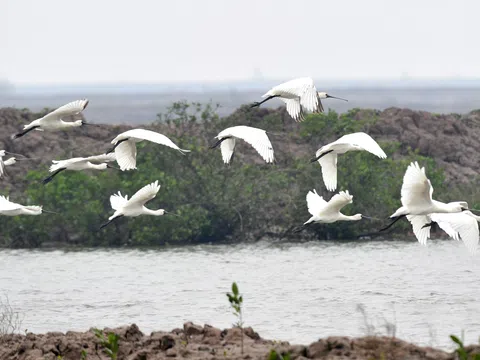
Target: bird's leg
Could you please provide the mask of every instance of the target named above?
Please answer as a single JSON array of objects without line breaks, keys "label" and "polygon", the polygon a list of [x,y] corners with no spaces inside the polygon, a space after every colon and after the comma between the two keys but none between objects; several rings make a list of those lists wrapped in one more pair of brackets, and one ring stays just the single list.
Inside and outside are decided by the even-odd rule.
[{"label": "bird's leg", "polygon": [[299,233],[309,226],[315,223],[313,222],[309,222],[311,223],[307,223],[300,226],[298,226],[292,229],[292,233]]},{"label": "bird's leg", "polygon": [[125,139],[119,140],[112,148],[105,152],[107,153],[104,154],[108,154],[114,152],[114,151],[118,145],[125,141],[129,140],[129,138],[127,138]]},{"label": "bird's leg", "polygon": [[267,101],[280,96],[281,95],[274,95],[270,96],[266,98],[260,102],[254,102],[251,106],[251,108],[260,106],[262,104]]},{"label": "bird's leg", "polygon": [[24,135],[33,130],[40,127],[41,126],[35,126],[30,128],[26,130],[25,130],[22,132],[12,135],[11,138],[14,139],[24,136]]},{"label": "bird's leg", "polygon": [[120,172],[121,169],[111,165],[107,164],[107,166],[106,164],[107,168],[119,170]]},{"label": "bird's leg", "polygon": [[319,159],[331,152],[333,152],[333,150],[328,150],[330,151],[325,151],[327,152],[323,153],[317,157],[314,158],[309,161],[312,163],[318,161]]},{"label": "bird's leg", "polygon": [[378,231],[384,231],[391,227],[394,224],[399,220],[407,215],[401,215],[395,218],[394,219],[390,224],[383,228]]},{"label": "bird's leg", "polygon": [[43,180],[42,182],[44,185],[48,183],[53,180],[54,177],[59,173],[64,170],[66,170],[66,168],[61,168],[56,171],[51,175]]},{"label": "bird's leg", "polygon": [[431,220],[431,222],[426,224],[422,226],[422,229],[425,228],[433,226],[434,221],[433,223]]},{"label": "bird's leg", "polygon": [[115,221],[115,220],[120,218],[124,216],[125,215],[121,215],[117,217],[116,217],[101,225],[102,226],[98,229],[100,230],[102,229],[111,223]]},{"label": "bird's leg", "polygon": [[209,147],[210,149],[214,149],[218,147],[224,140],[231,138],[231,136],[226,136],[228,137],[225,137],[221,139],[220,139],[214,144]]}]

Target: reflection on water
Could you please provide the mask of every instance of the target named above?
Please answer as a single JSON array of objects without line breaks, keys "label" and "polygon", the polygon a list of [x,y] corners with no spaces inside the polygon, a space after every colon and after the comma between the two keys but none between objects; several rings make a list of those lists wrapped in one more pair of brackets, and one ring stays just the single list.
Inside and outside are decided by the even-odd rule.
[{"label": "reflection on water", "polygon": [[398,337],[418,343],[445,346],[450,346],[449,334],[460,334],[464,329],[467,342],[476,342],[480,333],[480,257],[471,257],[462,244],[454,241],[432,241],[426,249],[412,239],[407,241],[377,242],[313,242],[298,244],[261,243],[246,245],[197,246],[148,250],[123,249],[119,250],[100,249],[76,251],[58,251],[0,250],[0,290],[7,294],[14,308],[24,314],[23,328],[33,332],[85,330],[91,327],[118,326],[135,322],[145,332],[156,330],[170,330],[188,321],[211,324],[218,327],[228,327],[235,321],[225,295],[233,281],[237,281],[244,296],[244,323],[253,327],[263,337],[305,344],[329,335],[363,336],[365,324],[356,305],[363,304],[367,312],[368,321],[375,325],[376,331],[385,333],[385,321],[396,323]]}]

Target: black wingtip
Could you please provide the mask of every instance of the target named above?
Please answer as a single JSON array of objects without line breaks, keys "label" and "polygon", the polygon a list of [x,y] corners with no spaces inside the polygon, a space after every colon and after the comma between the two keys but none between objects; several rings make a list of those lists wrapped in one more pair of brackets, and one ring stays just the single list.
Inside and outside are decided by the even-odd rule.
[{"label": "black wingtip", "polygon": [[21,134],[13,134],[9,137],[13,140],[16,139],[22,136]]}]

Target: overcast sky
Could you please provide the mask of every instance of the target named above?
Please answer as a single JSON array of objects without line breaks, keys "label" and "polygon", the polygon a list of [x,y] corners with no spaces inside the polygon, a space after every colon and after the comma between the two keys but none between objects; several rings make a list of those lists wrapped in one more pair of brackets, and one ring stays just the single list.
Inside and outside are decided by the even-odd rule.
[{"label": "overcast sky", "polygon": [[259,75],[269,79],[288,79],[308,75],[320,79],[373,79],[409,77],[480,77],[480,49],[478,17],[480,13],[480,0],[407,0],[397,1],[375,0],[238,0],[128,0],[0,0],[0,76],[18,84],[114,82],[153,82],[228,81],[248,79]]}]

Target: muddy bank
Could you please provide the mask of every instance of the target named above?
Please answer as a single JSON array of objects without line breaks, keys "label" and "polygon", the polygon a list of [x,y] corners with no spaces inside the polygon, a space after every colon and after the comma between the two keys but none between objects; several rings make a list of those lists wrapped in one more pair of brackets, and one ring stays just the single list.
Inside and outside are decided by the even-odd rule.
[{"label": "muddy bank", "polygon": [[[241,353],[241,333],[239,328],[219,329],[209,325],[201,326],[186,322],[182,329],[178,328],[168,332],[160,331],[144,334],[135,324],[113,329],[104,329],[105,333],[113,332],[119,336],[118,360],[193,359],[268,359],[272,349],[279,354],[289,354],[291,359],[345,359],[368,360],[374,359],[431,360],[455,360],[457,355],[433,348],[417,346],[392,337],[371,337],[353,338],[336,336],[318,340],[308,345],[300,345],[263,339],[252,328],[246,328],[243,336],[244,354]],[[0,360],[82,360],[82,350],[86,355],[86,359],[110,359],[105,348],[92,330],[85,332],[76,332],[70,331],[65,334],[58,332],[52,332],[44,334],[7,335],[0,338]],[[470,353],[480,352],[480,346],[469,346],[466,350]]]}]

